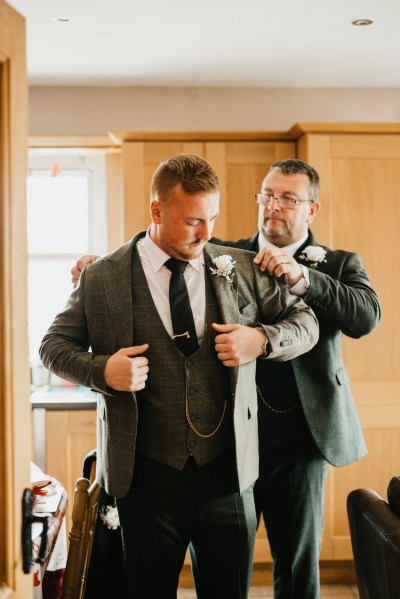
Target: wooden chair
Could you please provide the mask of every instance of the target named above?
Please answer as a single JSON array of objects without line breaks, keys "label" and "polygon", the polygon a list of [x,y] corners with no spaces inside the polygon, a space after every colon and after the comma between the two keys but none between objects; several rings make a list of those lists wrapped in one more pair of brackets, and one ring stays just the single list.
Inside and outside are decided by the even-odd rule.
[{"label": "wooden chair", "polygon": [[70,543],[63,583],[62,599],[83,599],[86,585],[88,572],[93,545],[94,534],[98,516],[100,495],[103,488],[96,482],[91,483],[88,479],[82,477],[77,479],[74,496],[72,516],[72,526],[69,536]]}]

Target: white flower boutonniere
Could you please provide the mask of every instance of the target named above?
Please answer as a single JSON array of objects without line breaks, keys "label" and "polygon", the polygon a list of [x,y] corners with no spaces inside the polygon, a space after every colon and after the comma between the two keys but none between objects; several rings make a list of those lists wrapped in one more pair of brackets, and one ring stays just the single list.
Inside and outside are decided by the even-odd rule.
[{"label": "white flower boutonniere", "polygon": [[323,262],[328,262],[325,258],[326,254],[326,250],[319,246],[308,246],[303,250],[303,254],[299,257],[309,262],[310,262],[310,268],[317,269],[319,264]]},{"label": "white flower boutonniere", "polygon": [[211,267],[210,268],[211,273],[216,276],[221,276],[225,278],[227,282],[232,283],[233,279],[234,273],[232,272],[235,267],[235,262],[230,255],[221,255],[212,259],[212,262],[215,266],[215,268]]},{"label": "white flower boutonniere", "polygon": [[104,526],[107,526],[108,529],[116,530],[120,525],[118,510],[116,505],[107,505],[100,508],[99,515],[101,520]]}]

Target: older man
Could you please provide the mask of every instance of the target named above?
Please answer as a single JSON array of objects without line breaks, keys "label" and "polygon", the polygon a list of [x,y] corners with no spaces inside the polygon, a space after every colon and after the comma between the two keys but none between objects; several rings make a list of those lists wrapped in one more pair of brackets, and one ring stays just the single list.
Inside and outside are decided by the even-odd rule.
[{"label": "older man", "polygon": [[320,208],[318,200],[319,178],[314,168],[299,160],[289,159],[272,164],[256,198],[259,208],[258,233],[233,244],[238,247],[259,252],[255,261],[269,276],[284,277],[290,293],[300,296],[314,310],[320,325],[319,342],[309,353],[284,363],[258,361],[256,378],[259,401],[260,476],[254,489],[258,516],[263,515],[274,562],[274,599],[319,599],[319,559],[323,528],[323,503],[327,464],[343,466],[361,458],[367,452],[341,353],[342,335],[358,338],[372,331],[380,320],[380,308],[377,296],[370,286],[367,273],[359,255],[343,250],[335,250],[319,245],[309,229]]}]

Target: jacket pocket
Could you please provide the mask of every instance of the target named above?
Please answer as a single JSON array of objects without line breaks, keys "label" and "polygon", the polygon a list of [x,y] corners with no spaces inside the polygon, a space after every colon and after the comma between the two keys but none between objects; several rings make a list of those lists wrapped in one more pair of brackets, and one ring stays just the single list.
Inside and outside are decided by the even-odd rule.
[{"label": "jacket pocket", "polygon": [[242,309],[239,312],[239,323],[243,325],[247,325],[249,326],[254,324],[255,318],[257,313],[256,312],[255,308],[254,303],[250,302]]},{"label": "jacket pocket", "polygon": [[338,369],[335,374],[336,375],[336,379],[339,385],[343,385],[349,383],[349,378],[347,372],[344,367],[342,367]]},{"label": "jacket pocket", "polygon": [[238,307],[240,312],[242,312],[246,306],[247,306],[249,302],[246,301],[242,296],[238,295]]}]

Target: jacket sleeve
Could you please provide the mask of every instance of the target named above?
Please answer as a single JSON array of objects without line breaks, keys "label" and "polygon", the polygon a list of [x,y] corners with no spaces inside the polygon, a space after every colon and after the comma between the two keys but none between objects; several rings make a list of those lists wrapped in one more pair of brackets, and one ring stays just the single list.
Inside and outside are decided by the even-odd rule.
[{"label": "jacket sleeve", "polygon": [[332,276],[318,270],[309,269],[310,281],[310,287],[302,298],[315,312],[321,324],[325,323],[353,338],[359,338],[371,332],[376,326],[380,320],[381,312],[378,298],[375,292],[370,286],[368,276],[360,256],[354,253],[345,252],[338,250],[328,254],[330,269]]},{"label": "jacket sleeve", "polygon": [[268,338],[268,352],[266,359],[274,361],[283,361],[290,360],[312,349],[319,339],[319,327],[317,319],[312,309],[300,298],[290,294],[285,284],[273,277],[267,276],[259,271],[258,266],[254,265],[254,275],[256,286],[256,297],[261,316],[261,324]]},{"label": "jacket sleeve", "polygon": [[65,310],[56,316],[43,339],[39,351],[41,360],[46,368],[60,377],[75,383],[103,393],[107,391],[104,379],[104,367],[110,355],[97,355],[90,351],[88,331],[84,306],[84,293],[86,268],[82,273],[79,287],[71,294]]}]

